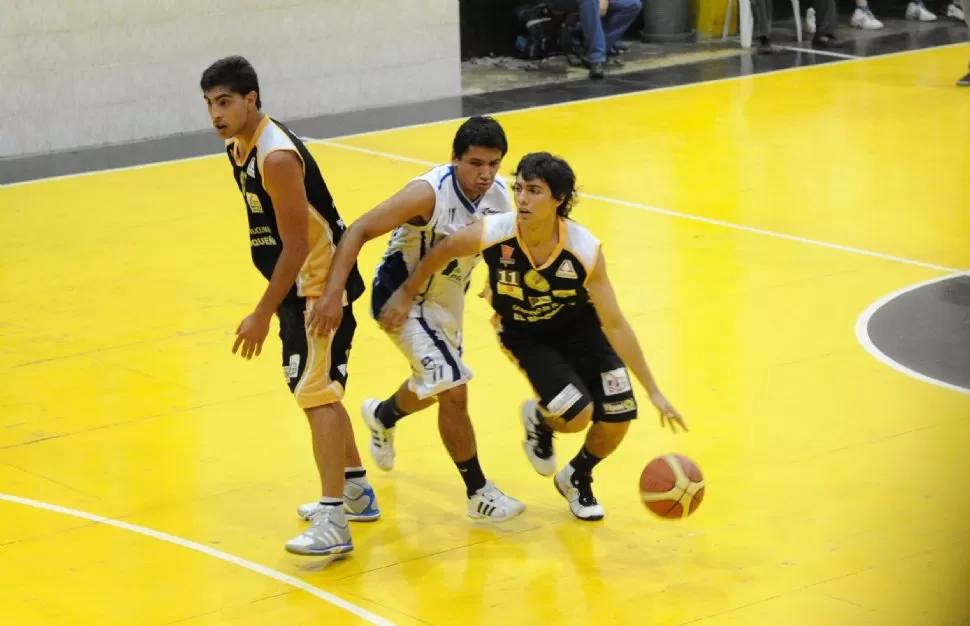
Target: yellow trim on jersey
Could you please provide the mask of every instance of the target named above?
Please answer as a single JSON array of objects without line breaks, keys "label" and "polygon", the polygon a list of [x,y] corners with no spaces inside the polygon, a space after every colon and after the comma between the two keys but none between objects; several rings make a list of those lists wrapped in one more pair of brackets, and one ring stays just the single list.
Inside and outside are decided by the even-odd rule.
[{"label": "yellow trim on jersey", "polygon": [[561,254],[565,246],[568,233],[567,225],[564,219],[559,216],[559,238],[556,247],[545,262],[541,267],[537,267],[524,240],[521,236],[518,221],[516,221],[515,234],[517,240],[520,247],[524,253],[533,269],[537,271],[541,271],[547,269]]},{"label": "yellow trim on jersey", "polygon": [[239,167],[244,166],[246,161],[252,151],[257,145],[263,130],[270,121],[269,116],[264,114],[261,120],[254,131],[253,136],[247,148],[246,152],[242,157],[242,163],[239,159],[238,149],[240,144],[239,139],[234,137],[231,141],[233,142],[233,157],[235,164]]}]

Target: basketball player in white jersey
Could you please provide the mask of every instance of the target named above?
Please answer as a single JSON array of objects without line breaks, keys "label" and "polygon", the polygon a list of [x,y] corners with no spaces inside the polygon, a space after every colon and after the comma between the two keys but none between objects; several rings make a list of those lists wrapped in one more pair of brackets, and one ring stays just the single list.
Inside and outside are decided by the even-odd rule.
[{"label": "basketball player in white jersey", "polygon": [[[397,290],[424,255],[438,242],[457,230],[481,220],[484,215],[508,212],[512,210],[510,192],[496,176],[507,150],[507,138],[498,122],[488,117],[472,117],[463,123],[454,137],[452,161],[410,181],[405,187],[353,223],[339,242],[322,296],[310,312],[307,327],[324,337],[339,326],[343,312],[342,297],[346,280],[364,243],[393,230],[388,247],[374,279],[372,291],[372,315],[375,319],[389,297]],[[367,399],[362,406],[362,417],[372,433],[370,448],[377,466],[386,471],[394,468],[394,437],[397,420],[438,402],[440,435],[465,484],[469,517],[502,522],[523,513],[525,505],[503,493],[485,477],[479,463],[473,427],[467,410],[467,386],[472,373],[462,360],[462,320],[465,295],[478,255],[455,259],[423,283],[414,300],[406,322],[390,336],[409,361],[412,374],[387,400]]]}]

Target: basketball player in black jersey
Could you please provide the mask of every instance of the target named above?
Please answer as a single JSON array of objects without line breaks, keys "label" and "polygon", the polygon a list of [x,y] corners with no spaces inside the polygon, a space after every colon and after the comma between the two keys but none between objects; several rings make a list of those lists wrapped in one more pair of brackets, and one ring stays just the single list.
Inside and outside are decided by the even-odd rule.
[{"label": "basketball player in black jersey", "polygon": [[341,401],[347,380],[348,355],[356,326],[350,304],[365,291],[362,279],[355,265],[343,293],[344,315],[341,325],[322,338],[307,334],[304,313],[321,294],[336,244],[346,229],[317,165],[302,141],[282,124],[263,114],[257,76],[252,66],[240,56],[222,58],[204,71],[200,83],[214,128],[224,140],[235,180],[247,209],[253,263],[270,283],[252,313],[240,323],[232,350],[249,359],[260,354],[274,314],[279,318],[284,374],[297,401],[309,420],[322,494],[320,501],[299,507],[299,514],[313,523],[303,534],[287,543],[286,550],[299,554],[325,555],[349,552],[354,548],[346,520],[371,521],[380,517],[374,492],[368,483],[355,443],[350,419]]},{"label": "basketball player in black jersey", "polygon": [[[526,155],[517,166],[514,190],[517,213],[488,216],[442,240],[434,246],[382,310],[380,321],[392,329],[401,324],[420,285],[453,258],[481,254],[489,269],[489,300],[496,314],[493,319],[501,346],[527,376],[539,400],[524,402],[521,417],[526,432],[525,451],[532,465],[542,476],[555,474],[554,483],[576,517],[583,520],[601,520],[605,513],[591,489],[593,467],[618,448],[638,410],[627,368],[631,368],[666,425],[687,429],[681,416],[661,392],[645,360],[635,334],[618,306],[599,241],[586,229],[568,218],[576,196],[574,172],[566,162],[545,152]],[[582,432],[591,423],[583,448],[557,474],[552,432]]]}]

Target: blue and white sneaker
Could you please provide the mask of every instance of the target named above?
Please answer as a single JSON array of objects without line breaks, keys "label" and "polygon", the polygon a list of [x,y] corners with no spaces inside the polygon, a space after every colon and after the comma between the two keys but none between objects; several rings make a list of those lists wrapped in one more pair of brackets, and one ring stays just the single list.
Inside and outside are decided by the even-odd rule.
[{"label": "blue and white sneaker", "polygon": [[311,518],[311,525],[300,535],[285,544],[285,548],[289,553],[308,556],[327,556],[347,553],[353,551],[353,545],[346,517],[342,508],[335,506],[320,506]]},{"label": "blue and white sneaker", "polygon": [[[365,522],[376,521],[381,517],[381,512],[378,506],[375,492],[370,485],[362,486],[355,479],[345,480],[343,496],[344,503],[343,509],[349,521]],[[319,501],[315,501],[298,506],[298,515],[303,519],[309,521],[317,511],[324,507]]]}]

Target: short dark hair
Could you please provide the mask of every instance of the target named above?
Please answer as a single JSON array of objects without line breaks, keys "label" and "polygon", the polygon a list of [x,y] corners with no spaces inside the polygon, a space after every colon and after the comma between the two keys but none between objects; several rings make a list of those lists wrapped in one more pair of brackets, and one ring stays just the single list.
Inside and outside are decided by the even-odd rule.
[{"label": "short dark hair", "polygon": [[456,158],[460,159],[472,146],[498,149],[504,157],[508,150],[507,140],[503,128],[495,119],[485,116],[473,116],[464,122],[459,128],[455,136],[453,144],[453,152]]},{"label": "short dark hair", "polygon": [[550,189],[552,196],[561,202],[557,209],[557,214],[567,218],[576,201],[576,177],[570,165],[563,159],[546,152],[538,152],[525,155],[520,161],[512,176],[521,176],[525,181],[539,179],[546,182]]},{"label": "short dark hair", "polygon": [[205,92],[217,87],[227,87],[230,91],[244,96],[253,91],[257,92],[256,106],[259,110],[262,106],[257,75],[255,69],[243,56],[233,55],[218,60],[208,67],[202,74],[200,82],[201,89]]}]

